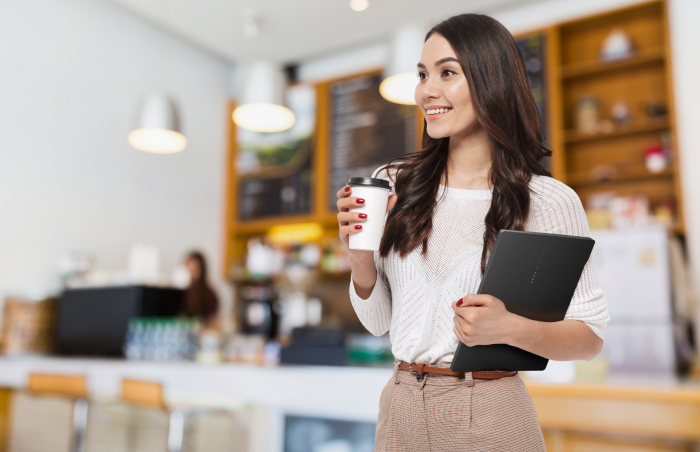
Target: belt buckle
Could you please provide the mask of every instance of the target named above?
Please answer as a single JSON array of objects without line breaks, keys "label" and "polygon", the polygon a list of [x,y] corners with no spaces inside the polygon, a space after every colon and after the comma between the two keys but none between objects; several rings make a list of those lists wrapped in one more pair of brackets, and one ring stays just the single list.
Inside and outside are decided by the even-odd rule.
[{"label": "belt buckle", "polygon": [[[425,377],[425,373],[423,369],[424,365],[423,363],[410,363],[409,366],[409,371],[416,373],[416,378],[418,382],[422,382]],[[414,370],[414,366],[416,367]]]},{"label": "belt buckle", "polygon": [[[422,363],[413,363],[409,364],[409,371],[410,371],[418,373],[422,374],[426,373],[423,371],[424,364]],[[414,366],[418,367],[414,369]]]}]

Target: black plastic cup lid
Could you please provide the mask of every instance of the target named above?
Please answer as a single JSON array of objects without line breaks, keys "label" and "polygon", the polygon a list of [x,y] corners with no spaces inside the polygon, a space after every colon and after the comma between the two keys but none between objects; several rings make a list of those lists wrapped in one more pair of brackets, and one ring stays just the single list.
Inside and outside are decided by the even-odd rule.
[{"label": "black plastic cup lid", "polygon": [[392,189],[388,181],[384,179],[371,178],[363,177],[351,177],[349,180],[348,185],[353,186],[368,186],[381,188]]}]

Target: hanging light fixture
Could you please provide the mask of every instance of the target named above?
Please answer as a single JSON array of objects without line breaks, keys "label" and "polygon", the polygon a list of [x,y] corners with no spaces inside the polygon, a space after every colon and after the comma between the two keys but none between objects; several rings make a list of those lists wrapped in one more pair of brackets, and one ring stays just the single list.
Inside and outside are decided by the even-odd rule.
[{"label": "hanging light fixture", "polygon": [[187,144],[187,139],[181,132],[179,119],[175,105],[166,95],[158,93],[148,96],[143,107],[138,128],[132,131],[128,136],[128,143],[136,149],[146,152],[162,154],[176,153],[184,150]]},{"label": "hanging light fixture", "polygon": [[233,121],[240,127],[251,131],[268,133],[286,131],[293,126],[296,120],[293,112],[282,105],[285,81],[281,68],[270,62],[264,61],[257,61],[244,68],[244,88],[241,98],[241,105],[233,111]]},{"label": "hanging light fixture", "polygon": [[369,4],[369,0],[351,0],[350,3],[350,8],[354,11],[362,11],[368,8]]},{"label": "hanging light fixture", "polygon": [[421,26],[407,25],[399,29],[394,36],[392,48],[391,59],[385,73],[385,77],[380,86],[380,94],[386,99],[397,104],[415,105],[414,93],[418,80],[416,74],[416,66],[419,61],[425,33]]}]

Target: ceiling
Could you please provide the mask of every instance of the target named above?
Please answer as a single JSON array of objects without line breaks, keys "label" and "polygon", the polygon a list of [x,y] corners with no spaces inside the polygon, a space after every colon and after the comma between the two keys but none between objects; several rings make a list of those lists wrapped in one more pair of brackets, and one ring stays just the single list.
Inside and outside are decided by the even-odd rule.
[{"label": "ceiling", "polygon": [[[409,22],[429,26],[450,15],[466,12],[490,13],[526,4],[535,3],[541,0],[370,0],[369,8],[358,13],[350,9],[348,0],[108,0],[112,3],[230,62],[237,62],[263,58],[282,63],[295,63],[387,39],[396,28]],[[243,34],[243,25],[247,12],[256,11],[261,29],[256,37],[248,38]]]}]

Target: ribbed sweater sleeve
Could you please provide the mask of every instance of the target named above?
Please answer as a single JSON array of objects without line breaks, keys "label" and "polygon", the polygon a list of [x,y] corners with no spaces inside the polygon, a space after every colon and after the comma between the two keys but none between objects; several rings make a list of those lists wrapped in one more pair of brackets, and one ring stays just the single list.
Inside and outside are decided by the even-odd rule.
[{"label": "ribbed sweater sleeve", "polygon": [[354,282],[351,275],[350,290],[350,298],[354,309],[359,319],[365,328],[372,334],[379,337],[389,331],[391,324],[392,302],[390,285],[384,271],[383,260],[376,251],[374,257],[377,274],[376,282],[371,294],[367,299],[362,299],[356,292]]},{"label": "ribbed sweater sleeve", "polygon": [[[571,188],[553,179],[547,178],[546,183],[542,184],[537,184],[537,188],[545,189],[546,193],[533,193],[533,201],[541,205],[533,219],[533,226],[540,232],[587,237],[591,236],[584,209],[578,196]],[[605,327],[610,318],[608,314],[606,298],[598,284],[594,266],[591,257],[585,266],[564,319],[574,319],[582,322],[589,326],[596,335],[603,339]]]}]

